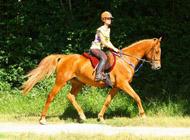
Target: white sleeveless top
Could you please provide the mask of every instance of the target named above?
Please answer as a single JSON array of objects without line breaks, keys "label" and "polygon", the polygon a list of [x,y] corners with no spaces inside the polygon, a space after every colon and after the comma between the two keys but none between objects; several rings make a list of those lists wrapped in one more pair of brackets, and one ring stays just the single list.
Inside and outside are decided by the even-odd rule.
[{"label": "white sleeveless top", "polygon": [[91,47],[89,48],[92,49],[103,49],[101,48],[105,47],[101,42],[100,36],[99,35],[100,33],[104,36],[106,41],[109,42],[110,40],[110,28],[107,29],[103,26],[102,26],[98,28],[96,32],[95,39],[92,43]]}]

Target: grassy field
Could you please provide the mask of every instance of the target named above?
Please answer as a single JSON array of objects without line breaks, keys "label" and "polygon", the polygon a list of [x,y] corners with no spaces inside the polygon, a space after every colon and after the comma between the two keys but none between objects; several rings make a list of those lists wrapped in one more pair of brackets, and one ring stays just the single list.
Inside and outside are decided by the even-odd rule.
[{"label": "grassy field", "polygon": [[[108,109],[105,115],[106,124],[117,126],[124,126],[128,125],[137,126],[141,125],[152,126],[179,127],[180,126],[186,127],[190,127],[190,117],[188,114],[184,114],[184,108],[183,104],[178,103],[168,100],[168,102],[162,102],[157,100],[153,100],[143,103],[147,118],[144,120],[138,117],[138,111],[136,103],[128,96],[122,92],[119,92],[113,100]],[[38,84],[27,96],[23,96],[19,89],[14,89],[6,88],[6,90],[0,90],[0,121],[13,121],[20,122],[18,121],[34,122],[38,122],[40,115],[48,94],[54,81],[50,78],[43,81]],[[87,86],[83,88],[82,92],[77,96],[77,100],[83,109],[88,119],[87,119],[86,123],[98,123],[96,120],[98,114],[101,109],[109,89],[105,89],[93,88]],[[50,107],[48,111],[47,118],[48,121],[53,123],[55,122],[60,123],[65,122],[63,123],[78,122],[78,115],[76,111],[66,98],[66,93],[70,90],[70,86],[68,83],[55,98]]]},{"label": "grassy field", "polygon": [[[118,117],[108,118],[105,120],[105,124],[113,126],[147,126],[170,127],[190,127],[190,117],[161,117],[151,116],[153,117],[148,117],[144,119],[143,119],[139,117],[127,118],[129,117]],[[40,116],[32,116],[28,117],[26,116],[22,116],[6,115],[0,114],[0,122],[6,122],[29,123],[38,123]],[[53,124],[57,123],[61,124],[74,123],[78,123],[77,117],[76,119],[70,118],[62,119],[61,120],[59,116],[48,116],[47,119],[48,123]],[[100,124],[102,123],[98,122],[96,118],[87,118],[86,122],[83,123],[96,124]]]},{"label": "grassy field", "polygon": [[190,137],[164,137],[146,136],[135,136],[127,134],[122,134],[113,136],[95,135],[89,135],[67,134],[62,133],[60,134],[51,136],[43,135],[38,135],[30,133],[26,133],[20,134],[13,133],[9,134],[0,134],[0,140],[35,140],[189,140],[190,138]]},{"label": "grassy field", "polygon": [[[113,100],[108,110],[105,115],[106,123],[107,125],[118,126],[155,126],[160,127],[190,127],[190,118],[189,114],[184,113],[187,106],[180,102],[174,102],[170,100],[166,102],[159,101],[158,99],[149,99],[148,102],[143,100],[143,104],[147,117],[146,119],[142,119],[138,117],[138,111],[136,103],[127,95],[120,91]],[[52,85],[52,80],[45,80],[37,85],[27,96],[23,96],[18,89],[10,89],[8,86],[6,90],[0,90],[0,122],[6,122],[29,123],[38,123],[42,109]],[[39,135],[35,134],[27,133],[17,134],[13,133],[9,134],[0,134],[0,139],[21,140],[29,139],[30,140],[39,140],[43,139],[50,140],[58,139],[62,140],[88,140],[86,139],[95,140],[138,140],[189,140],[189,137],[155,137],[151,136],[147,137],[142,137],[134,136],[127,134],[123,134],[109,137],[109,136],[98,135],[94,136],[81,135],[61,134],[54,136]],[[47,120],[50,124],[53,123],[71,123],[75,122],[78,123],[78,117],[77,113],[73,107],[66,98],[66,93],[70,90],[70,86],[68,84],[56,97],[52,103],[49,109],[47,116]],[[103,89],[91,88],[87,86],[82,91],[77,98],[77,100],[83,109],[87,117],[87,121],[84,123],[94,123],[99,124],[96,119],[98,114],[101,109],[105,99],[107,95],[108,89]]]},{"label": "grassy field", "polygon": [[[37,85],[27,96],[23,96],[18,89],[9,89],[0,91],[0,114],[15,116],[24,116],[31,117],[40,115],[45,103],[53,82],[52,80],[45,80]],[[178,116],[181,117],[186,116],[190,116],[186,111],[188,107],[186,102],[180,101],[182,102],[174,102],[169,99],[166,101],[162,101],[156,98],[152,98],[148,99],[142,99],[143,105],[145,111],[148,116],[169,117],[174,117]],[[93,88],[87,86],[83,88],[83,91],[77,96],[77,100],[83,109],[87,117],[97,117],[97,115],[101,109],[104,102],[107,96],[109,89],[105,89]],[[136,117],[138,114],[138,110],[136,102],[127,95],[120,91],[115,97],[112,101],[105,115],[108,118],[117,117],[117,116],[121,117],[123,116],[131,118],[132,117]],[[60,116],[63,118],[76,118],[77,116],[76,110],[74,108],[69,102],[66,97],[67,93],[70,89],[70,85],[66,85],[61,91],[55,98],[53,102],[52,102],[48,111],[48,116]]]},{"label": "grassy field", "polygon": [[[39,118],[40,115],[46,101],[48,93],[51,89],[54,82],[54,76],[44,80],[35,86],[31,92],[27,95],[23,96],[18,88],[11,88],[8,83],[3,85],[0,89],[0,120],[22,120],[25,118],[29,118],[30,121],[32,117],[33,118]],[[187,112],[188,108],[188,104],[187,101],[174,101],[169,98],[165,100],[160,100],[157,98],[147,97],[142,99],[143,107],[144,107],[146,115],[151,118],[169,118],[174,120],[177,118],[181,118],[178,120],[188,120],[189,116]],[[76,99],[83,109],[88,119],[89,118],[96,118],[107,96],[108,88],[101,89],[85,86],[82,91],[78,95]],[[129,122],[134,122],[129,119],[136,119],[138,112],[137,103],[126,94],[121,91],[119,91],[112,101],[105,115],[108,121],[111,120],[115,120],[115,117],[123,118],[127,118]],[[73,106],[69,102],[66,97],[66,96],[70,89],[70,85],[68,83],[59,93],[51,104],[47,115],[49,118],[49,120],[68,120],[75,121],[78,117],[77,113]],[[166,119],[159,119],[164,121]]]}]

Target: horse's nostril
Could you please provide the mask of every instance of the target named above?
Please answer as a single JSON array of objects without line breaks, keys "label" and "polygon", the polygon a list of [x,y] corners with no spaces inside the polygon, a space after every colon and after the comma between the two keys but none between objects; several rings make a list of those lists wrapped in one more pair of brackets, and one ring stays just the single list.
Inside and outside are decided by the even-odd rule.
[{"label": "horse's nostril", "polygon": [[160,66],[155,66],[157,67],[152,67],[153,70],[158,70],[162,67]]},{"label": "horse's nostril", "polygon": [[161,66],[159,66],[158,65],[157,70],[161,68]]}]

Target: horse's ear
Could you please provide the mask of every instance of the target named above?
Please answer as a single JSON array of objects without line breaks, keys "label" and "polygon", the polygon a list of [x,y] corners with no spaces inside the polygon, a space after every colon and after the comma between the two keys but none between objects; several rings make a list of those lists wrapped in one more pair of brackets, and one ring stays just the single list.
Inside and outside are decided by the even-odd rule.
[{"label": "horse's ear", "polygon": [[159,43],[162,39],[162,35],[159,39]]}]

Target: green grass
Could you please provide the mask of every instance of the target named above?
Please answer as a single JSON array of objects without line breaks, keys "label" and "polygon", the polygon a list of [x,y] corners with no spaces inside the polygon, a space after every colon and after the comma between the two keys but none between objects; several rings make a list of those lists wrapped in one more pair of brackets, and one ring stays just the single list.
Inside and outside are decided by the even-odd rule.
[{"label": "green grass", "polygon": [[0,134],[0,139],[3,140],[38,140],[189,140],[190,138],[190,137],[164,137],[146,136],[135,136],[127,134],[121,134],[112,136],[96,135],[92,135],[74,134],[67,134],[63,133],[56,135],[40,135],[29,133],[25,133],[17,134],[14,133],[10,134]]},{"label": "green grass", "polygon": [[[146,102],[142,99],[144,108],[147,116],[149,116],[145,119],[138,118],[138,109],[136,103],[127,95],[120,91],[113,100],[105,115],[106,123],[107,125],[118,126],[144,126],[177,127],[190,127],[190,116],[184,112],[187,108],[186,102],[176,102],[169,100],[165,102],[158,99],[146,101]],[[53,81],[51,78],[43,81],[33,88],[33,89],[27,96],[23,96],[17,88],[13,89],[7,88],[6,90],[0,89],[0,122],[32,123],[38,123],[42,109],[44,105],[49,92],[52,87]],[[77,139],[78,140],[116,140],[168,140],[189,140],[189,137],[161,137],[145,136],[141,137],[124,134],[113,136],[108,136],[98,135],[94,136],[90,135],[63,134],[52,136],[40,135],[28,133],[21,133],[17,134],[13,133],[9,134],[9,133],[0,134],[0,139],[7,140],[7,139],[22,140],[28,139],[29,140],[38,140],[44,139],[49,140],[60,139],[73,140]],[[69,84],[62,89],[60,93],[56,96],[50,107],[48,111],[47,118],[48,123],[69,123],[78,122],[78,116],[76,111],[66,98],[66,94],[71,89]],[[94,123],[99,124],[96,119],[98,114],[101,109],[105,99],[107,95],[108,89],[104,89],[92,88],[87,86],[83,88],[83,91],[77,96],[77,100],[83,109],[87,117],[87,121],[84,123]]]},{"label": "green grass", "polygon": [[[111,125],[117,126],[134,125],[146,125],[151,126],[155,125],[162,126],[183,126],[187,127],[190,126],[189,115],[184,113],[187,108],[186,102],[176,102],[169,100],[165,102],[159,101],[159,99],[152,99],[143,103],[146,114],[149,117],[145,120],[143,120],[138,117],[138,109],[135,101],[126,94],[120,91],[115,97],[109,107],[105,114],[106,122]],[[50,78],[43,81],[36,85],[33,89],[27,96],[23,96],[17,88],[13,89],[7,87],[6,90],[0,89],[0,121],[18,121],[37,122],[40,116],[43,107],[47,99],[48,93],[51,89],[54,82],[54,78]],[[87,86],[82,90],[77,97],[77,100],[83,109],[88,119],[86,123],[97,123],[96,119],[98,114],[101,109],[107,95],[108,89],[92,88]],[[60,122],[64,121],[64,123],[77,122],[78,116],[77,112],[67,99],[66,96],[70,89],[70,85],[68,83],[60,92],[55,98],[53,102],[52,102],[48,111],[47,117],[48,121],[53,122]]]},{"label": "green grass", "polygon": [[[29,116],[39,116],[46,101],[48,93],[52,87],[50,86],[47,88],[40,85],[39,87],[35,87],[26,97],[22,95],[19,90],[13,90],[5,92],[0,91],[0,114],[9,114]],[[101,89],[95,88],[85,87],[81,93],[77,97],[78,102],[81,106],[88,117],[96,117],[101,109],[107,95],[106,92],[109,90],[105,89]],[[108,117],[120,116],[135,117],[138,113],[138,109],[135,101],[127,95],[120,91],[113,100],[108,109],[106,113],[107,118]],[[180,102],[178,103],[170,101],[166,103],[167,102],[162,102],[157,100],[157,101],[145,103],[145,101],[143,104],[146,114],[150,116],[184,116],[184,105]],[[70,90],[70,86],[68,84],[55,98],[53,102],[52,102],[48,111],[48,116],[54,116],[61,115],[64,117],[72,116],[76,116],[77,114],[74,108],[69,102],[66,97],[67,92]]]},{"label": "green grass", "polygon": [[[144,119],[143,119],[139,117],[127,118],[129,117],[115,117],[106,119],[105,122],[106,125],[117,126],[143,126],[162,127],[190,127],[190,117],[159,117],[153,116],[155,117],[148,117]],[[28,117],[26,116],[22,116],[6,115],[0,114],[0,122],[7,122],[24,123],[31,123],[35,124],[39,122],[39,120],[40,116],[32,116]],[[59,116],[50,116],[52,117],[47,117],[47,119],[48,123],[53,124],[57,123],[60,124],[74,123],[78,123],[78,122],[77,118],[72,118],[62,119],[61,120]],[[97,118],[87,118],[87,120],[83,123],[94,124],[101,124],[101,122],[99,122],[98,123]]]}]

